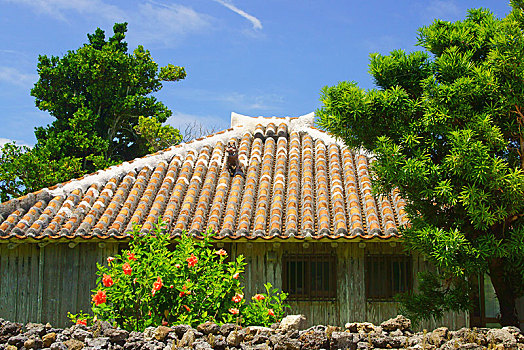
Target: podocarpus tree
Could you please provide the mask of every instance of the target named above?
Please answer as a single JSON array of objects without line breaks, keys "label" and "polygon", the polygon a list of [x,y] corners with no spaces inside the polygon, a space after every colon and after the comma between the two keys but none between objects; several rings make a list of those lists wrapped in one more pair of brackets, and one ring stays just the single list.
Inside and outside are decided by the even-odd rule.
[{"label": "podocarpus tree", "polygon": [[[435,275],[426,277],[422,292],[430,295],[412,294],[409,301],[438,317],[445,310],[467,308],[467,279],[481,273],[488,273],[499,300],[502,325],[520,325],[514,301],[524,293],[524,30],[523,2],[513,2],[513,11],[503,20],[497,19],[487,9],[470,10],[465,20],[452,23],[439,20],[419,30],[418,44],[430,52],[413,52],[393,51],[387,56],[371,54],[370,71],[378,88],[365,91],[354,83],[344,82],[322,89],[323,106],[318,112],[320,126],[342,139],[351,147],[363,147],[374,152],[373,175],[374,189],[381,193],[388,193],[396,188],[405,199],[411,223],[402,232],[407,247],[428,257],[436,267]],[[429,281],[442,281],[437,286]]]},{"label": "podocarpus tree", "polygon": [[[0,200],[2,201],[92,172],[119,162],[142,156],[159,146],[166,147],[172,142],[180,142],[178,130],[160,126],[172,113],[165,105],[155,99],[151,94],[162,89],[162,81],[177,81],[186,77],[184,68],[171,65],[159,68],[148,51],[140,46],[132,53],[128,52],[125,36],[128,23],[116,23],[113,29],[114,35],[107,40],[103,30],[97,29],[94,34],[88,34],[89,42],[76,50],[70,51],[62,57],[39,56],[38,69],[39,79],[31,91],[36,100],[36,106],[43,111],[47,111],[56,119],[51,125],[35,128],[37,143],[32,149],[11,144],[4,146],[0,153]],[[158,129],[154,138],[143,137],[137,130],[141,115],[144,121],[154,120]]]},{"label": "podocarpus tree", "polygon": [[[114,35],[106,41],[104,31],[98,28],[94,34],[88,34],[89,43],[74,51],[70,51],[61,58],[57,57],[39,56],[38,71],[39,79],[31,91],[31,95],[36,98],[36,106],[40,109],[48,112],[57,119],[49,126],[37,129],[35,133],[39,144],[54,135],[70,129],[70,121],[77,118],[78,113],[89,113],[89,117],[93,124],[93,133],[108,144],[102,155],[107,159],[128,160],[148,153],[147,141],[136,133],[134,127],[139,123],[139,116],[152,117],[163,123],[172,113],[166,106],[149,95],[162,89],[162,81],[177,81],[186,77],[185,69],[170,64],[159,69],[148,51],[140,46],[132,53],[128,53],[127,43],[123,41],[127,30],[127,23],[116,23],[113,29]],[[70,150],[64,147],[63,151],[71,155]]]}]

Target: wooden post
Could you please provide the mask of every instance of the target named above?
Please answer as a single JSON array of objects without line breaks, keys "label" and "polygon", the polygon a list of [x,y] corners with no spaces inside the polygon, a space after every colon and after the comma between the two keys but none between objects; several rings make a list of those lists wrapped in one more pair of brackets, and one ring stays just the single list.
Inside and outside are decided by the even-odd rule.
[{"label": "wooden post", "polygon": [[49,242],[41,242],[38,244],[39,248],[39,253],[38,276],[38,282],[37,305],[37,318],[36,322],[42,322],[43,302],[44,277],[45,251],[45,246]]}]

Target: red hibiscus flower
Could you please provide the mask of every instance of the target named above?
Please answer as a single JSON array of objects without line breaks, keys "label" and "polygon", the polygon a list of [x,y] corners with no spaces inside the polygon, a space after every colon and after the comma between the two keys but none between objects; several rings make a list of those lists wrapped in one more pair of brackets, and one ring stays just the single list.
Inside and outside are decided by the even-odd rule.
[{"label": "red hibiscus flower", "polygon": [[96,303],[95,304],[95,305],[99,305],[105,303],[106,301],[106,294],[104,291],[98,290],[97,293],[92,296],[92,302]]},{"label": "red hibiscus flower", "polygon": [[273,309],[268,309],[268,315],[271,316],[275,316]]},{"label": "red hibiscus flower", "polygon": [[241,294],[236,294],[236,295],[232,297],[232,301],[236,303],[238,303],[243,299],[243,295]]},{"label": "red hibiscus flower", "polygon": [[198,259],[192,252],[191,256],[186,259],[186,260],[188,263],[188,267],[192,267],[195,266],[198,261]]},{"label": "red hibiscus flower", "polygon": [[157,290],[158,291],[159,291],[163,285],[161,278],[162,277],[158,277],[156,282],[153,283],[152,294],[154,296]]},{"label": "red hibiscus flower", "polygon": [[136,261],[137,260],[134,254],[134,253],[129,252],[127,254],[128,256],[128,260]]},{"label": "red hibiscus flower", "polygon": [[216,254],[220,256],[227,256],[227,252],[223,249],[219,249],[221,250],[215,251],[215,255]]},{"label": "red hibiscus flower", "polygon": [[252,299],[258,301],[264,300],[265,298],[265,296],[261,294],[258,294],[254,295]]},{"label": "red hibiscus flower", "polygon": [[129,263],[125,262],[127,263],[123,264],[122,269],[123,267],[123,272],[127,275],[131,275],[132,271],[132,270]]},{"label": "red hibiscus flower", "polygon": [[76,324],[86,325],[87,327],[87,320],[85,319],[78,319],[76,322]]},{"label": "red hibiscus flower", "polygon": [[239,310],[236,308],[230,308],[229,311],[231,314],[235,315],[239,314]]},{"label": "red hibiscus flower", "polygon": [[186,310],[188,312],[192,311],[191,310],[187,305],[183,305],[183,306]]},{"label": "red hibiscus flower", "polygon": [[107,287],[111,287],[114,283],[111,276],[106,274],[103,274],[103,278],[102,281],[104,286]]},{"label": "red hibiscus flower", "polygon": [[232,277],[234,279],[238,279],[239,277],[239,273],[235,273]]}]

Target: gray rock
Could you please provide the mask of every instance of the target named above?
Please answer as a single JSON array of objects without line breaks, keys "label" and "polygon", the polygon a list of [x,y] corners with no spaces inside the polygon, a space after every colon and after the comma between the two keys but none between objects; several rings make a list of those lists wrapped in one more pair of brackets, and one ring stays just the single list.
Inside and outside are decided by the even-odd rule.
[{"label": "gray rock", "polygon": [[128,338],[128,341],[123,345],[124,350],[138,350],[142,349],[143,344],[145,343],[143,339],[130,342]]},{"label": "gray rock", "polygon": [[42,341],[40,338],[33,336],[32,335],[29,339],[24,342],[24,347],[27,349],[41,349],[42,347]]},{"label": "gray rock", "polygon": [[403,336],[393,336],[395,337],[390,336],[391,341],[390,342],[391,347],[396,348],[404,348],[407,346],[408,338],[409,337]]},{"label": "gray rock", "polygon": [[484,347],[475,343],[465,343],[460,346],[460,349],[478,350],[485,349]]},{"label": "gray rock", "polygon": [[508,330],[504,329],[490,329],[487,334],[487,343],[501,344],[506,348],[515,348],[517,347],[517,343],[515,338],[513,334],[511,334]]},{"label": "gray rock", "polygon": [[181,338],[182,338],[185,333],[192,328],[188,325],[177,325],[172,327],[174,331],[180,339]]},{"label": "gray rock", "polygon": [[74,339],[70,339],[64,342],[68,350],[80,350],[84,347],[84,343],[81,341]]},{"label": "gray rock", "polygon": [[346,332],[334,332],[331,334],[330,345],[330,349],[335,350],[343,349],[344,350],[348,349],[351,350],[355,350],[356,348],[356,342],[352,341],[354,340],[354,336],[352,333]]},{"label": "gray rock", "polygon": [[226,339],[227,344],[230,346],[238,347],[243,340],[245,335],[245,332],[241,331],[234,331],[230,332]]},{"label": "gray rock", "polygon": [[63,333],[59,333],[59,335],[58,333],[55,341],[60,342],[65,342],[65,341],[70,339],[70,335],[67,335]]},{"label": "gray rock", "polygon": [[226,337],[220,334],[214,337],[213,345],[213,348],[216,350],[225,350],[227,346],[227,345]]},{"label": "gray rock", "polygon": [[276,332],[272,329],[267,327],[259,326],[249,326],[244,329],[247,335],[248,334],[254,334],[252,335],[262,334],[268,336]]},{"label": "gray rock", "polygon": [[252,342],[254,345],[266,343],[269,341],[269,337],[268,334],[262,333],[258,333],[253,337]]},{"label": "gray rock", "polygon": [[108,349],[110,345],[110,342],[109,337],[98,337],[96,338],[90,338],[86,339],[86,346],[96,349]]},{"label": "gray rock", "polygon": [[284,333],[286,337],[293,339],[298,339],[300,335],[300,332],[297,330],[291,330]]},{"label": "gray rock", "polygon": [[289,315],[284,318],[280,321],[279,329],[286,330],[284,331],[293,330],[302,330],[306,329],[306,327],[307,321],[305,316],[303,315]]},{"label": "gray rock", "polygon": [[22,324],[13,322],[6,321],[0,329],[0,335],[11,336],[18,335],[20,332],[22,328]]},{"label": "gray rock", "polygon": [[104,332],[104,334],[107,338],[108,336],[111,343],[121,344],[121,345],[125,342],[129,335],[129,332],[125,330],[121,329],[109,329]]},{"label": "gray rock", "polygon": [[40,337],[46,333],[46,326],[40,323],[27,323],[24,327],[23,329],[27,336],[36,335]]},{"label": "gray rock", "polygon": [[261,344],[253,345],[242,343],[240,346],[241,350],[270,350],[271,348],[266,344]]},{"label": "gray rock", "polygon": [[54,342],[50,347],[51,350],[66,350],[68,349],[66,345],[62,342]]},{"label": "gray rock", "polygon": [[[424,336],[423,334],[417,334],[409,338],[408,339],[408,345],[412,347],[416,346],[417,345],[422,343]],[[426,340],[427,342],[427,339]]]},{"label": "gray rock", "polygon": [[443,344],[440,348],[440,350],[456,350],[456,349],[460,348],[461,342],[460,343],[458,339],[451,339]]},{"label": "gray rock", "polygon": [[367,350],[372,348],[372,346],[370,346],[369,342],[364,342],[362,341],[357,343],[357,347],[355,347],[359,350]]},{"label": "gray rock", "polygon": [[127,342],[143,342],[144,340],[144,338],[143,333],[139,332],[134,331],[130,332],[128,338],[127,337]]},{"label": "gray rock", "polygon": [[355,322],[351,322],[353,323],[346,323],[345,326],[346,329],[353,333],[361,332],[368,333],[373,331],[374,332],[375,331],[375,327],[372,323],[366,322],[361,323]]},{"label": "gray rock", "polygon": [[144,329],[143,334],[144,339],[148,340],[152,340],[153,339],[156,328],[154,327],[148,327]]},{"label": "gray rock", "polygon": [[505,330],[507,331],[511,334],[516,337],[517,335],[521,333],[520,329],[514,326],[506,326],[501,328],[503,329],[501,330]]},{"label": "gray rock", "polygon": [[28,337],[22,334],[21,334],[10,337],[8,340],[8,344],[16,346],[18,348],[22,347],[25,342],[25,341],[29,339]]},{"label": "gray rock", "polygon": [[193,343],[195,342],[196,338],[194,330],[191,329],[189,330],[183,334],[182,338],[179,343],[178,345],[181,347],[187,346],[188,347],[192,347]]},{"label": "gray rock", "polygon": [[94,337],[99,336],[105,336],[105,332],[111,329],[113,329],[112,325],[109,322],[105,321],[98,321],[92,326]]},{"label": "gray rock", "polygon": [[51,332],[46,334],[42,337],[43,345],[43,347],[50,347],[51,344],[54,343],[57,337],[56,333],[55,332]]},{"label": "gray rock", "polygon": [[92,337],[92,333],[86,330],[82,329],[75,329],[71,335],[71,338],[74,339],[84,342],[86,338],[90,338]]},{"label": "gray rock", "polygon": [[392,338],[388,336],[375,335],[374,333],[374,335],[370,337],[373,345],[376,348],[386,348],[391,345]]},{"label": "gray rock", "polygon": [[390,331],[399,330],[403,331],[411,328],[411,320],[410,320],[402,315],[398,315],[397,317],[385,321],[380,325],[384,331]]},{"label": "gray rock", "polygon": [[148,341],[143,344],[141,348],[141,349],[146,350],[163,350],[164,346],[164,344],[153,340],[152,341]]},{"label": "gray rock", "polygon": [[447,341],[447,337],[449,331],[447,327],[441,327],[432,331],[429,335],[428,339],[429,343],[435,345],[436,347],[440,347],[443,343]]},{"label": "gray rock", "polygon": [[219,332],[222,335],[226,337],[230,334],[229,333],[235,330],[240,330],[241,328],[241,327],[235,324],[231,323],[228,323],[224,324],[220,327]]},{"label": "gray rock", "polygon": [[169,327],[164,326],[161,326],[157,327],[154,333],[154,338],[157,340],[162,341],[166,338],[169,333],[173,331],[173,329]]},{"label": "gray rock", "polygon": [[323,328],[312,328],[312,330],[307,331],[301,334],[298,339],[302,344],[303,347],[307,349],[317,350],[324,349],[329,347],[329,341],[325,333],[325,327],[323,330],[319,330]]},{"label": "gray rock", "polygon": [[396,330],[389,332],[389,335],[392,337],[402,336],[405,334],[402,331],[397,329],[398,330]]},{"label": "gray rock", "polygon": [[274,346],[274,350],[300,350],[301,346],[301,342],[296,339],[292,339],[286,338],[281,342],[280,342]]},{"label": "gray rock", "polygon": [[203,340],[198,340],[197,342],[196,340],[194,344],[193,342],[193,349],[196,350],[211,350],[213,349],[210,344]]},{"label": "gray rock", "polygon": [[197,326],[197,330],[200,332],[201,332],[206,335],[211,334],[216,334],[219,332],[220,328],[220,326],[213,322],[209,321],[208,321]]}]

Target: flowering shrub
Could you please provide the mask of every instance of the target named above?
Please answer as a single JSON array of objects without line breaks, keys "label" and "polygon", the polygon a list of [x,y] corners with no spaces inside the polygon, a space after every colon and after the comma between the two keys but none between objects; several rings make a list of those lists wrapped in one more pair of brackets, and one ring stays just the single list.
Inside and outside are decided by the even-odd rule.
[{"label": "flowering shrub", "polygon": [[256,325],[270,326],[272,324],[282,319],[285,313],[285,309],[290,307],[286,304],[283,304],[287,297],[287,294],[283,292],[278,293],[278,289],[272,287],[270,283],[265,284],[266,293],[253,295],[251,302],[244,307],[242,311],[243,317],[243,323],[245,326]]},{"label": "flowering shrub", "polygon": [[242,294],[239,278],[244,269],[245,264],[242,256],[231,262],[226,262],[227,253],[224,249],[217,250],[213,249],[209,235],[200,240],[194,240],[186,234],[179,240],[173,252],[167,248],[170,243],[168,234],[164,233],[160,224],[155,227],[152,233],[139,235],[140,227],[135,227],[129,250],[107,258],[108,266],[98,265],[97,287],[92,297],[92,310],[97,319],[112,320],[126,330],[142,330],[150,325],[171,324],[189,324],[194,325],[210,320],[217,322],[226,322],[231,320],[233,316],[230,310],[238,307]]}]

